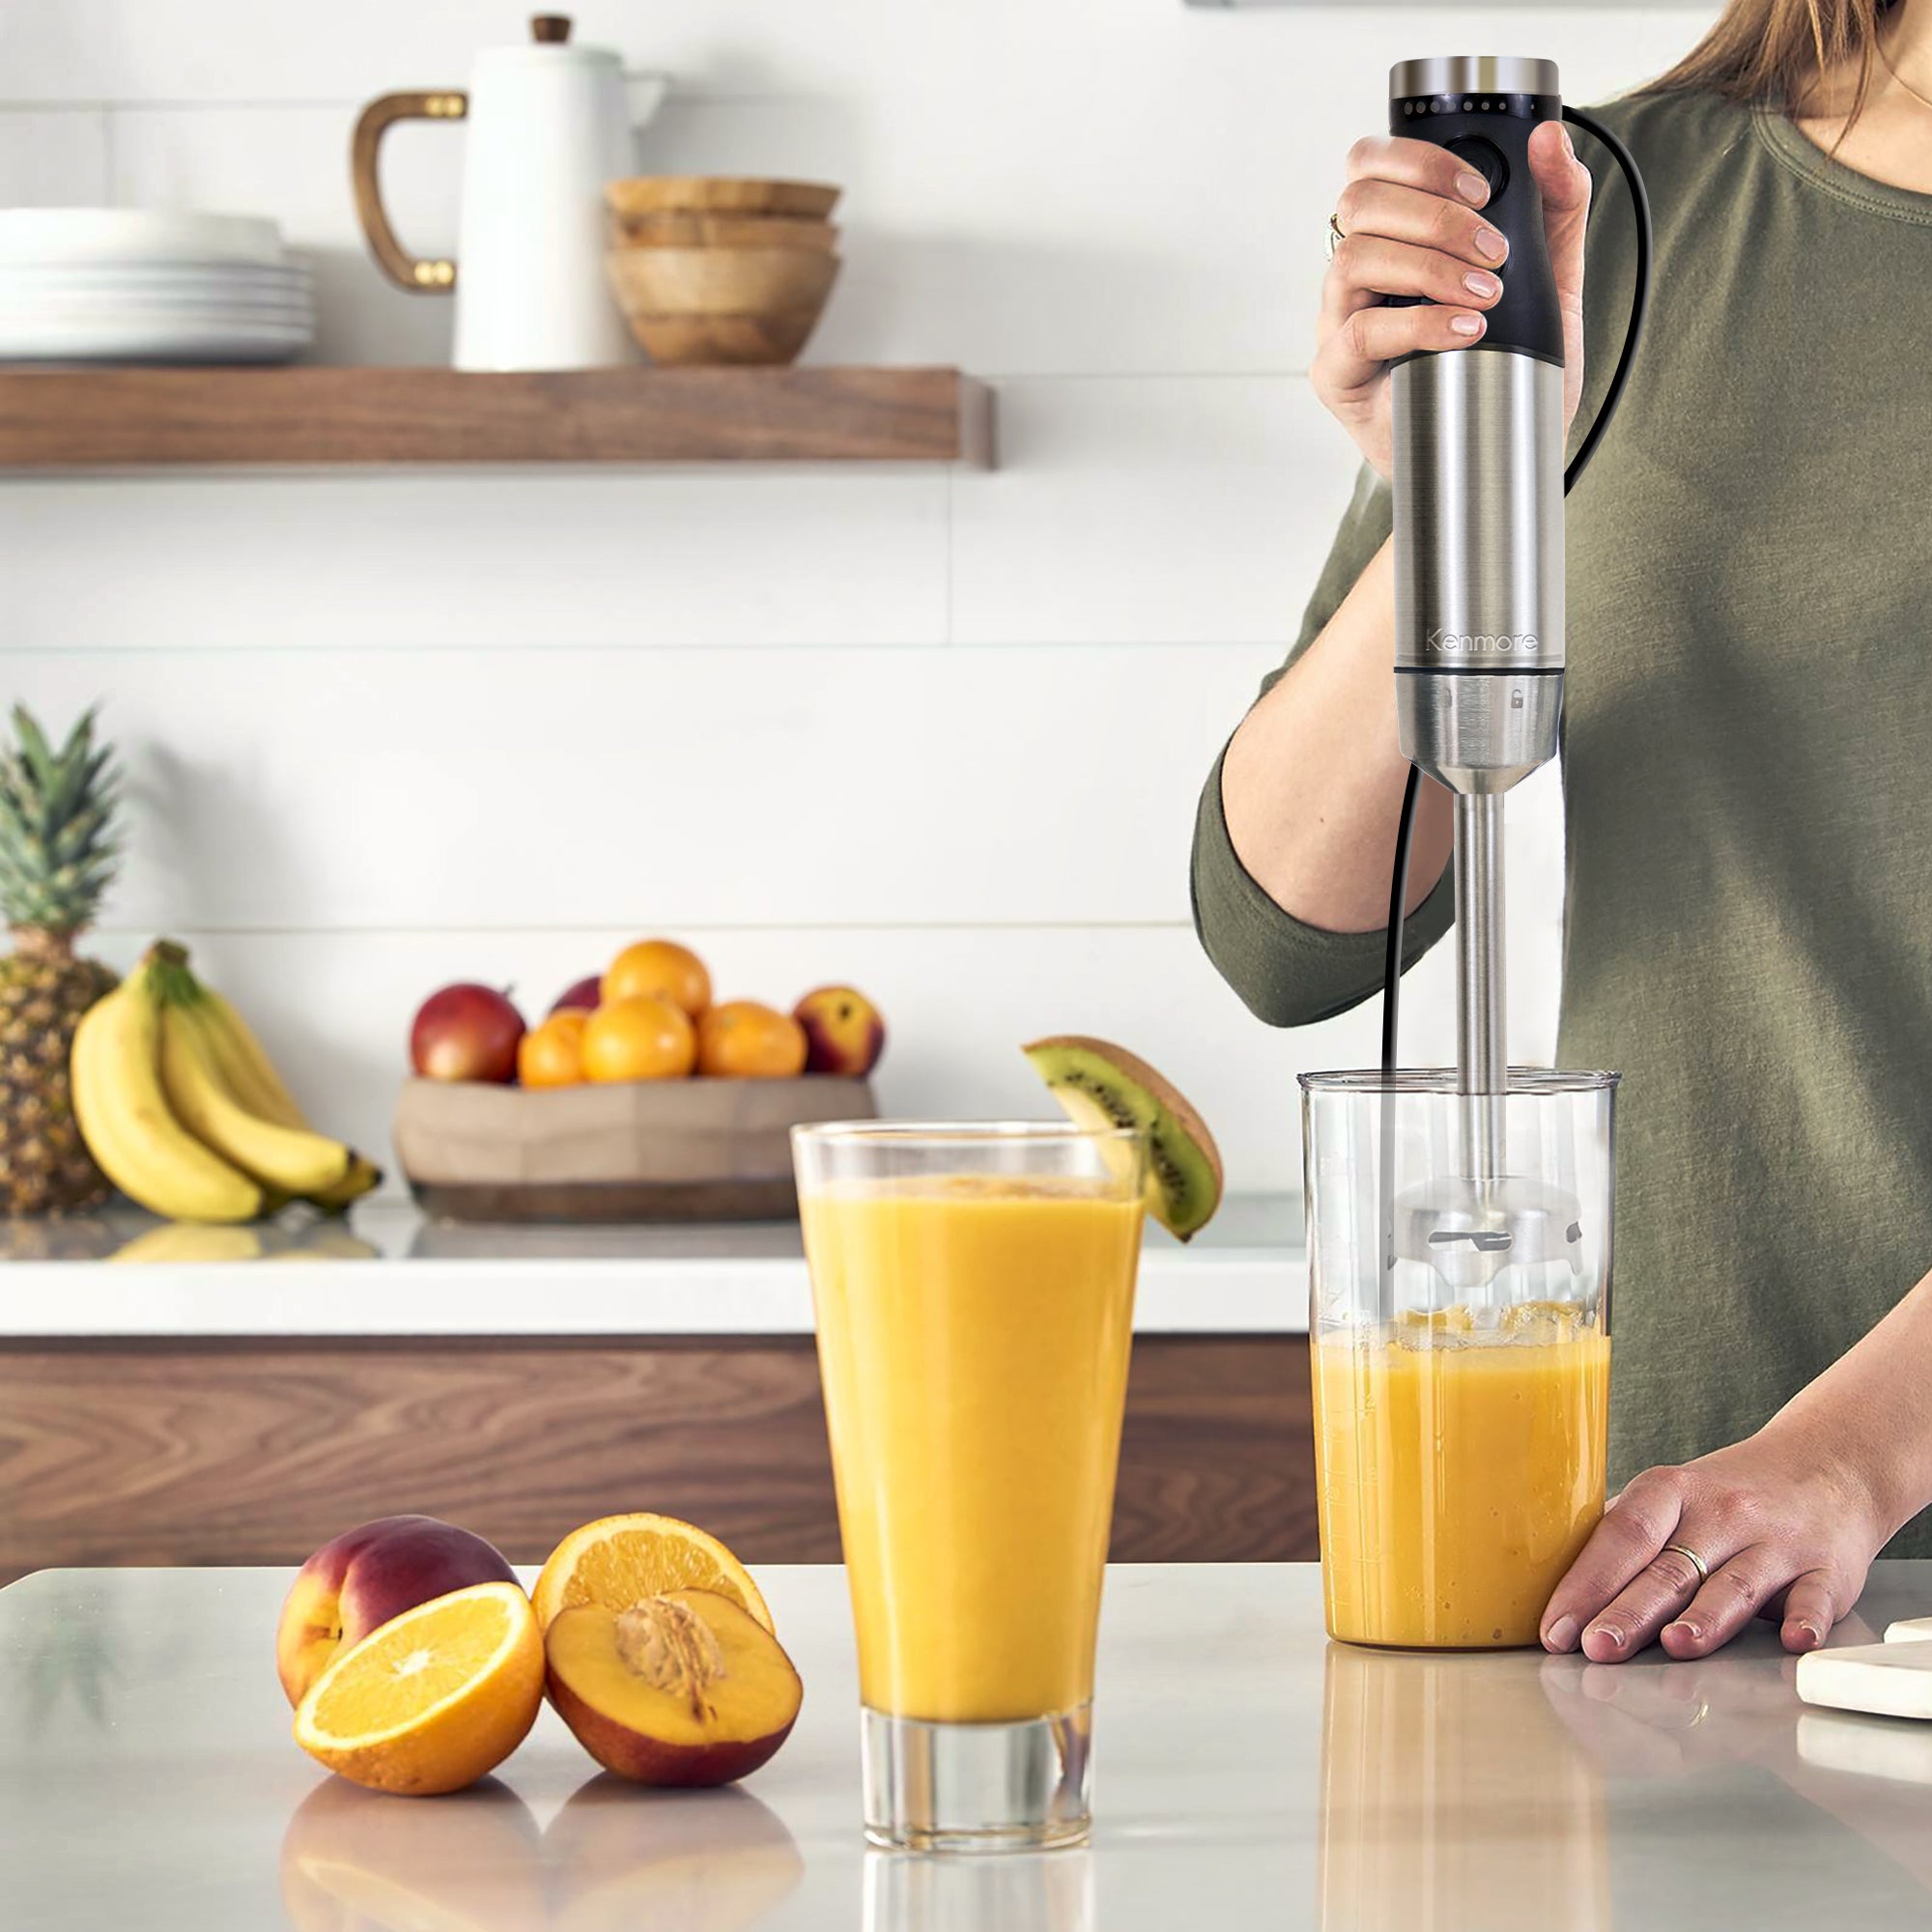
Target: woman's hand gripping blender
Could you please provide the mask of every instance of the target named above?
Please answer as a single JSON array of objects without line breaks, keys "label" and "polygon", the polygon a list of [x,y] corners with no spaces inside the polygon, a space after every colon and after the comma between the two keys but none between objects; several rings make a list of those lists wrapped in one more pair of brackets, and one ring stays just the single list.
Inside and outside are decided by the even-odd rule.
[{"label": "woman's hand gripping blender", "polygon": [[[1244,720],[1226,752],[1221,790],[1230,835],[1246,870],[1285,911],[1312,925],[1339,932],[1376,931],[1387,918],[1389,864],[1408,767],[1399,749],[1392,664],[1395,618],[1390,547],[1385,544],[1321,633]],[[1324,285],[1312,375],[1315,390],[1385,481],[1392,471],[1389,362],[1413,351],[1459,349],[1480,339],[1509,273],[1506,245],[1481,213],[1489,184],[1452,152],[1422,140],[1378,135],[1354,143],[1334,221],[1341,234]],[[1583,373],[1582,313],[1585,230],[1592,184],[1560,123],[1537,127],[1527,149],[1541,197],[1564,335],[1566,429],[1577,407]],[[1433,783],[1423,785],[1416,814],[1406,910],[1413,911],[1440,878],[1452,846],[1449,796]],[[1424,298],[1422,306],[1387,306],[1390,295]]]},{"label": "woman's hand gripping blender", "polygon": [[[1338,240],[1324,285],[1312,380],[1317,394],[1384,480],[1392,475],[1389,363],[1409,353],[1462,349],[1481,339],[1508,273],[1505,238],[1481,216],[1492,193],[1487,180],[1447,148],[1417,139],[1375,135],[1357,141],[1348,155],[1348,180],[1335,209]],[[1582,387],[1584,243],[1592,183],[1559,121],[1536,127],[1527,149],[1543,203],[1547,243],[1563,318],[1566,432],[1577,412]],[[1422,306],[1387,306],[1387,296],[1423,298]]]}]

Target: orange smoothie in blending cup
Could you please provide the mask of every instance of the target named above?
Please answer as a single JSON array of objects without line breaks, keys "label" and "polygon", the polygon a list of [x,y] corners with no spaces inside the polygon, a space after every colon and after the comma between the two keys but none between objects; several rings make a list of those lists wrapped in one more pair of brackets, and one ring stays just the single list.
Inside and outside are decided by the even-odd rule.
[{"label": "orange smoothie in blending cup", "polygon": [[1556,1303],[1518,1308],[1492,1333],[1479,1330],[1464,1308],[1397,1321],[1392,1331],[1330,1334],[1312,1346],[1319,1511],[1327,1630],[1336,1639],[1393,1646],[1491,1648],[1534,1645],[1548,1597],[1603,1516],[1610,1337]]},{"label": "orange smoothie in blending cup", "polygon": [[838,1180],[801,1194],[844,1548],[857,1632],[862,1699],[871,1711],[931,1723],[988,1723],[1035,1719],[1082,1707],[1093,1695],[1094,1643],[1125,1392],[1144,1199],[1137,1171],[1120,1178],[968,1174]]}]

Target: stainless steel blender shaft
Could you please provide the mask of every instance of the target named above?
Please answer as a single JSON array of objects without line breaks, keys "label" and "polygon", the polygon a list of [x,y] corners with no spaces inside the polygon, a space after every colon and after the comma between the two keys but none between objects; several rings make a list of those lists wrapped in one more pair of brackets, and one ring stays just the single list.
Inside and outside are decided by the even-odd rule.
[{"label": "stainless steel blender shaft", "polygon": [[1505,1144],[1502,1105],[1508,1083],[1504,1014],[1502,794],[1459,792],[1454,799],[1455,914],[1458,952],[1458,1084],[1464,1096],[1464,1154],[1471,1179],[1486,1179],[1499,1176]]}]

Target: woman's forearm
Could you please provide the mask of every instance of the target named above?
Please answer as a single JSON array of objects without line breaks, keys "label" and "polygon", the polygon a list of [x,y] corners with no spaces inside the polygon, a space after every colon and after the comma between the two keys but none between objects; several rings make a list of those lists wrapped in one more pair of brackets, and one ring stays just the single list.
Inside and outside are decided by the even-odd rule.
[{"label": "woman's forearm", "polygon": [[[1247,716],[1226,751],[1221,793],[1230,838],[1243,867],[1280,907],[1308,924],[1338,932],[1371,932],[1386,923],[1390,862],[1407,767],[1399,751],[1395,706],[1393,580],[1390,544],[1385,542],[1321,635]],[[1412,911],[1437,883],[1452,847],[1449,794],[1427,780],[1417,801],[1407,908]]]},{"label": "woman's forearm", "polygon": [[1864,1491],[1887,1538],[1932,1502],[1932,1277],[1929,1273],[1857,1344],[1790,1401],[1767,1428],[1815,1443],[1819,1455],[1854,1477]]}]

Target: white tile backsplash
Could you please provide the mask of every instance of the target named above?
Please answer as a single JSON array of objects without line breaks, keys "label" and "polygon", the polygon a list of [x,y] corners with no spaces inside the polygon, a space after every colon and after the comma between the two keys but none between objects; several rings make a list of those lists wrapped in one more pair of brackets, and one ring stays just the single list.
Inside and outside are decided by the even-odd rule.
[{"label": "white tile backsplash", "polygon": [[[933,643],[946,638],[948,534],[944,471],[855,466],[823,469],[705,468],[615,470],[389,471],[360,475],[23,480],[0,486],[0,553],[8,557],[7,595],[0,599],[0,649],[77,647],[235,649],[259,665],[280,652],[366,643],[529,649],[526,675],[541,677],[543,656],[557,647],[797,642]],[[109,531],[114,568],[97,567]]]},{"label": "white tile backsplash", "polygon": [[[1237,1186],[1295,1184],[1296,1067],[1364,1064],[1377,1050],[1374,1007],[1296,1036],[1261,1031],[1202,960],[1187,925],[1185,858],[1198,782],[1297,619],[1350,486],[1354,454],[1305,387],[1323,232],[1350,136],[1378,124],[1387,63],[1442,43],[1439,7],[1311,5],[1229,14],[1162,0],[995,0],[911,9],[894,0],[585,0],[576,33],[674,78],[670,100],[639,134],[640,167],[815,176],[843,184],[846,269],[810,359],[956,363],[999,381],[1001,469],[839,467],[24,479],[0,481],[0,693],[64,717],[99,695],[136,780],[134,852],[102,948],[125,962],[149,932],[186,930],[213,976],[255,1015],[319,1116],[382,1144],[410,1011],[441,980],[503,977],[545,996],[638,932],[675,926],[712,955],[724,987],[781,999],[829,976],[870,986],[895,1025],[884,1099],[902,1112],[999,1113],[1040,1104],[1014,1044],[1053,1027],[1114,1033],[1170,1068],[1216,1122]],[[366,99],[396,88],[463,85],[474,47],[519,36],[525,17],[459,0],[349,0],[297,16],[233,0],[10,0],[0,16],[0,201],[119,202],[269,212],[317,263],[322,360],[440,363],[448,354],[450,304],[391,290],[367,260],[348,193],[349,129]],[[1459,11],[1454,39],[1556,57],[1573,99],[1597,99],[1674,58],[1717,9],[1551,4]],[[1559,801],[1549,773],[1510,800],[1511,1027],[1520,1058],[1548,1057],[1554,1036],[1561,876]],[[404,127],[384,146],[385,191],[407,246],[440,253],[454,245],[465,132]],[[1404,1007],[1406,1058],[1452,1054],[1451,958],[1442,949],[1416,972]]]},{"label": "white tile backsplash", "polygon": [[[1338,96],[1373,105],[1390,63],[1444,44],[1542,53],[1564,64],[1567,93],[1579,101],[1634,82],[1684,50],[1719,10],[1717,0],[1626,7],[1573,0],[1457,8],[1341,0],[1228,15],[1157,0],[990,0],[910,9],[897,0],[839,0],[836,8],[780,0],[584,0],[573,9],[576,41],[617,46],[630,66],[672,72],[686,91],[731,97],[844,92],[863,101],[902,95],[955,101],[959,117],[975,119],[988,146],[1058,125],[1072,162],[1083,114],[1104,111],[1109,94],[1146,106],[1141,161],[1158,167],[1172,123],[1251,111],[1257,101],[1316,111]],[[171,102],[359,101],[384,90],[463,86],[475,48],[522,38],[527,14],[466,0],[333,0],[326,14],[273,15],[248,0],[13,0],[0,14],[0,64],[7,99],[26,103],[100,99]]]},{"label": "white tile backsplash", "polygon": [[106,111],[91,104],[44,111],[0,109],[0,207],[98,206],[109,200],[109,147]]},{"label": "white tile backsplash", "polygon": [[1359,467],[1354,447],[1318,404],[1304,378],[1220,378],[1016,381],[1000,386],[1001,469],[985,473],[960,472],[953,481],[952,622],[955,639],[972,642],[1265,642],[1283,649],[1294,633]]},{"label": "white tile backsplash", "polygon": [[1191,809],[1203,776],[1267,661],[1267,652],[1233,647],[575,650],[365,650],[23,655],[3,664],[12,684],[59,718],[104,694],[109,726],[124,748],[144,830],[110,914],[115,924],[290,929],[653,924],[1130,923],[1185,920]]}]

